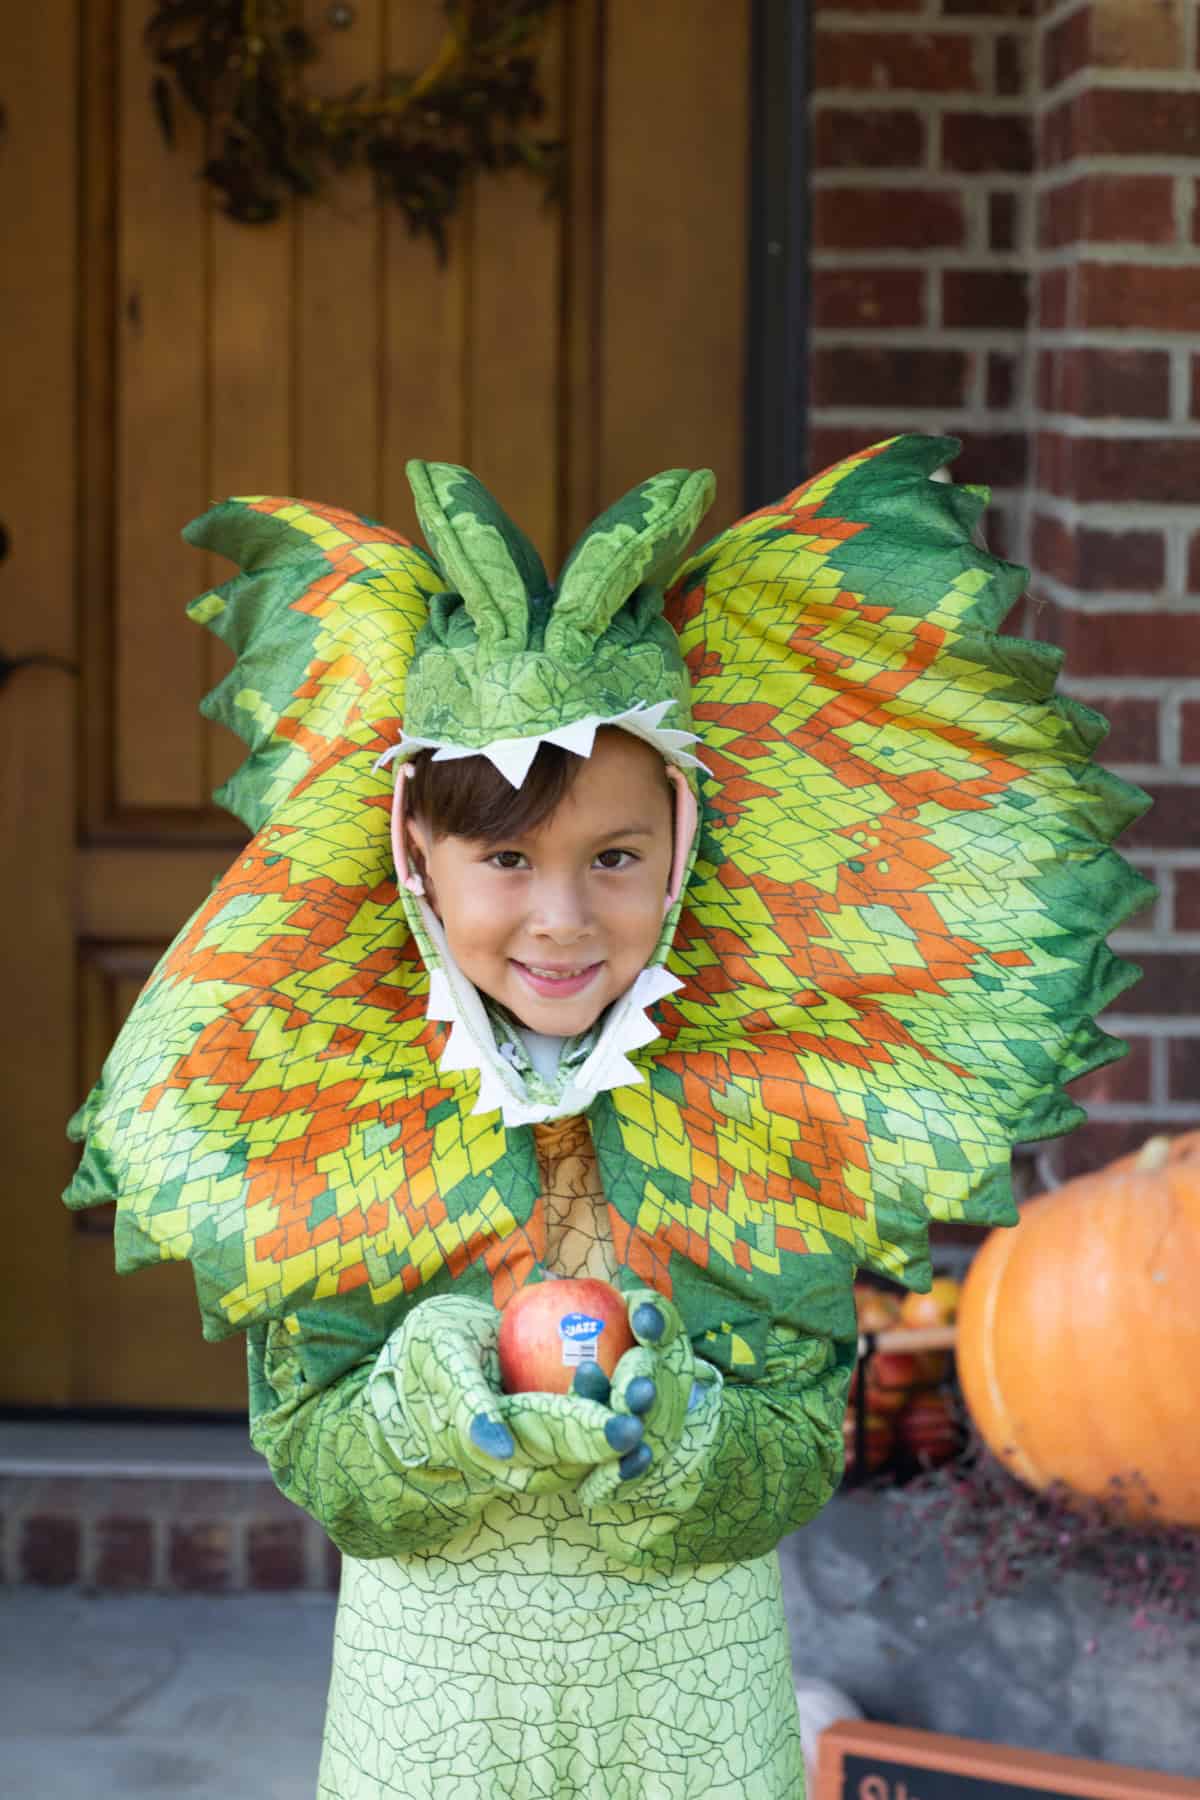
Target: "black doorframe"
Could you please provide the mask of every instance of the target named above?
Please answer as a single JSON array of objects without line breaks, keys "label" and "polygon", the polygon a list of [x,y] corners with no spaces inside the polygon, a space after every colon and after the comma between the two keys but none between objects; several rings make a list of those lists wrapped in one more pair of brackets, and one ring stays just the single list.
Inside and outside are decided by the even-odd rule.
[{"label": "black doorframe", "polygon": [[808,0],[753,0],[750,93],[749,217],[743,480],[745,506],[751,510],[788,492],[805,476],[808,398],[808,283],[809,217],[807,119],[811,21]]}]

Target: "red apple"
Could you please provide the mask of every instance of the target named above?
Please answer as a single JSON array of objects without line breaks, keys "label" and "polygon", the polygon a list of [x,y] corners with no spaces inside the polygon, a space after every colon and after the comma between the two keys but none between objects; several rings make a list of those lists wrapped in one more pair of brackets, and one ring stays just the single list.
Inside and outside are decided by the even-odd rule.
[{"label": "red apple", "polygon": [[961,1444],[961,1434],[948,1396],[937,1393],[923,1393],[915,1396],[897,1422],[896,1431],[899,1444],[914,1460],[925,1466],[937,1466],[950,1460],[957,1454]]},{"label": "red apple", "polygon": [[866,1364],[866,1396],[868,1409],[882,1413],[898,1413],[904,1408],[917,1379],[916,1357],[906,1353],[878,1352]]},{"label": "red apple", "polygon": [[610,1379],[621,1356],[636,1343],[628,1321],[627,1301],[609,1283],[588,1278],[552,1278],[522,1287],[503,1310],[498,1343],[503,1388],[510,1393],[538,1391],[566,1394],[569,1390],[580,1362],[597,1362]]}]

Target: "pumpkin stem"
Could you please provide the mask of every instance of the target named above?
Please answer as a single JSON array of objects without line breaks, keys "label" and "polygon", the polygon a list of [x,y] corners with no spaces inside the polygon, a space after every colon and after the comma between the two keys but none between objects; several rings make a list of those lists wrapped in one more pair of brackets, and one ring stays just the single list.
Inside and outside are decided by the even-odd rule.
[{"label": "pumpkin stem", "polygon": [[1155,1173],[1165,1166],[1170,1156],[1171,1140],[1167,1135],[1157,1135],[1146,1142],[1138,1153],[1134,1166],[1139,1173]]}]

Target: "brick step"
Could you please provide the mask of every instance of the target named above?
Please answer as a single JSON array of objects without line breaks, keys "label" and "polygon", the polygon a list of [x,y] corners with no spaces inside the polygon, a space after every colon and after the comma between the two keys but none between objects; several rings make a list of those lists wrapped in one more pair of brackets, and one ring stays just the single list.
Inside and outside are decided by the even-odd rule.
[{"label": "brick step", "polygon": [[341,1558],[317,1524],[283,1497],[273,1485],[263,1463],[246,1445],[244,1427],[0,1423],[0,1581],[98,1589],[210,1592],[307,1590],[328,1591],[337,1587]]}]

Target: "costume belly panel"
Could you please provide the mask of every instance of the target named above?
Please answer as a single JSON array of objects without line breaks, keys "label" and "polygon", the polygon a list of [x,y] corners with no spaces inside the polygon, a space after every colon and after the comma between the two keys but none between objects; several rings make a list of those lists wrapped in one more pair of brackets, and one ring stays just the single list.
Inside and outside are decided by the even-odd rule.
[{"label": "costume belly panel", "polygon": [[545,1215],[545,1264],[554,1274],[572,1277],[587,1277],[615,1283],[618,1268],[608,1218],[608,1210],[587,1117],[578,1115],[532,1127]]},{"label": "costume belly panel", "polygon": [[802,1760],[776,1554],[737,1564],[711,1565],[670,1575],[633,1572],[602,1557],[569,1495],[531,1501],[496,1502],[472,1531],[434,1555],[344,1563],[319,1792],[324,1800],[583,1800],[800,1800],[804,1793]]}]

